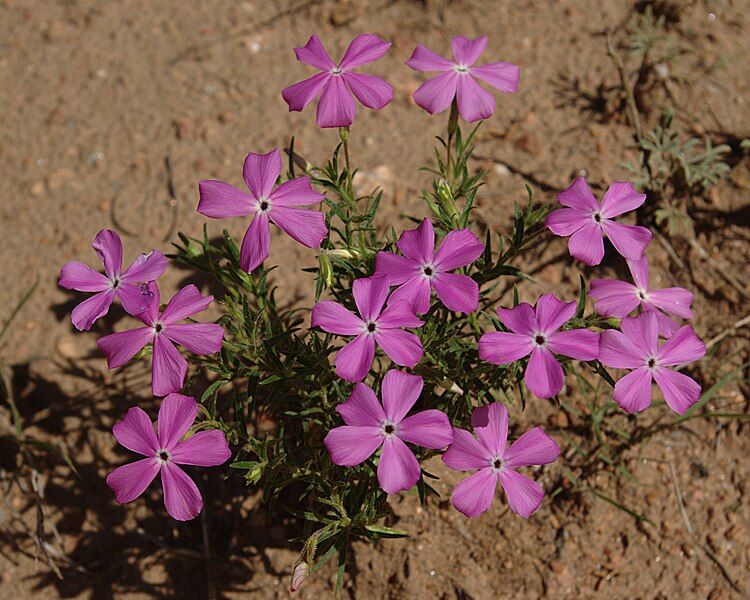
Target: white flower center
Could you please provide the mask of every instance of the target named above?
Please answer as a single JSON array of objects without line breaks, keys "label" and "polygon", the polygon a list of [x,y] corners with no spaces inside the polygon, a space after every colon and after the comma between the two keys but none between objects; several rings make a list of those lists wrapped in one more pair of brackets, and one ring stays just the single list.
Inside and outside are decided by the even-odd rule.
[{"label": "white flower center", "polygon": [[153,324],[153,331],[155,335],[159,334],[163,331],[164,327],[164,325],[160,322],[158,321]]},{"label": "white flower center", "polygon": [[111,290],[117,290],[121,284],[121,281],[120,276],[115,276],[110,279],[110,281],[109,285]]},{"label": "white flower center", "polygon": [[469,70],[469,66],[468,66],[464,64],[456,64],[454,68],[457,73],[462,74],[468,74]]},{"label": "white flower center", "polygon": [[652,370],[658,366],[657,358],[654,356],[649,356],[646,360],[646,365],[648,369]]},{"label": "white flower center", "polygon": [[641,288],[637,288],[636,293],[640,301],[647,301],[648,299],[648,294],[646,290]]},{"label": "white flower center", "polygon": [[364,327],[364,331],[366,334],[373,335],[377,333],[378,329],[378,325],[376,321],[369,321],[365,323]]},{"label": "white flower center", "polygon": [[343,71],[343,69],[339,67],[334,67],[329,71],[331,75],[338,76],[342,75]]},{"label": "white flower center", "polygon": [[270,200],[264,197],[262,197],[258,199],[258,209],[262,212],[268,212],[271,208],[271,204]]},{"label": "white flower center", "polygon": [[432,279],[436,275],[436,271],[435,266],[429,263],[425,263],[420,268],[422,273],[424,277],[428,279]]},{"label": "white flower center", "polygon": [[397,428],[396,424],[388,420],[382,422],[381,427],[381,434],[387,438],[396,436],[397,432]]},{"label": "white flower center", "polygon": [[592,212],[592,218],[597,224],[601,224],[604,218],[602,216],[598,210]]},{"label": "white flower center", "polygon": [[539,347],[545,346],[547,342],[547,338],[544,333],[538,332],[532,335],[533,344]]},{"label": "white flower center", "polygon": [[490,459],[490,466],[495,472],[500,473],[505,469],[506,464],[503,458],[496,456]]},{"label": "white flower center", "polygon": [[167,463],[172,457],[170,452],[162,447],[155,455],[159,462],[163,464]]}]

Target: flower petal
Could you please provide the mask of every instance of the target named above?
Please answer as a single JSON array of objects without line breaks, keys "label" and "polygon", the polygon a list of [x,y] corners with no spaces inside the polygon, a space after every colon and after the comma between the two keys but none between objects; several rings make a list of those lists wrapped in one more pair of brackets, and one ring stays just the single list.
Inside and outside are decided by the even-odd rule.
[{"label": "flower petal", "polygon": [[177,393],[170,393],[161,402],[157,421],[158,429],[158,437],[161,448],[171,451],[177,444],[182,436],[184,436],[195,421],[199,408],[198,404],[194,398]]},{"label": "flower petal", "polygon": [[510,509],[517,514],[527,519],[538,509],[544,497],[544,490],[540,484],[522,475],[511,469],[507,469],[500,473],[499,478],[506,495]]},{"label": "flower petal", "polygon": [[411,56],[405,63],[414,70],[421,71],[445,71],[452,70],[455,66],[453,62],[435,53],[419,43],[415,48]]},{"label": "flower petal", "polygon": [[117,289],[116,294],[126,312],[134,316],[138,316],[150,308],[152,300],[152,296],[146,284],[121,283]]},{"label": "flower petal", "polygon": [[344,81],[354,96],[365,106],[378,111],[391,102],[393,95],[393,87],[380,77],[364,74],[347,72],[342,75]]},{"label": "flower petal", "polygon": [[683,318],[688,319],[692,318],[693,314],[691,307],[693,295],[690,291],[680,287],[671,287],[649,292],[647,302],[667,313]]},{"label": "flower petal", "polygon": [[219,219],[250,215],[255,209],[255,204],[250,196],[245,192],[225,182],[217,180],[201,180],[199,184],[199,203],[197,207],[197,212],[207,217]]},{"label": "flower petal", "polygon": [[659,365],[670,366],[696,361],[705,356],[706,350],[706,346],[703,341],[699,339],[690,325],[685,325],[676,331],[657,352],[658,362]]},{"label": "flower petal", "polygon": [[531,335],[537,332],[539,328],[534,308],[529,304],[524,301],[519,304],[511,308],[503,308],[501,307],[497,309],[497,314],[502,323],[513,332],[517,334]]},{"label": "flower petal", "polygon": [[454,488],[451,497],[451,502],[455,509],[468,517],[475,517],[487,511],[492,503],[498,479],[496,472],[488,466],[459,482]]},{"label": "flower petal", "polygon": [[243,178],[255,199],[268,198],[272,193],[275,183],[281,172],[282,165],[281,156],[277,147],[265,154],[249,153],[245,159],[243,167]]},{"label": "flower petal", "polygon": [[560,204],[572,208],[586,211],[589,215],[600,208],[599,204],[589,187],[584,177],[578,177],[567,189],[559,193],[557,197]]},{"label": "flower petal", "polygon": [[224,464],[231,456],[231,452],[227,443],[225,433],[219,430],[209,430],[199,431],[185,440],[177,443],[171,452],[171,460],[177,464],[181,464],[208,467]]},{"label": "flower petal", "polygon": [[[399,287],[389,296],[388,301],[389,306],[400,303],[408,307],[408,310],[412,318],[416,314],[424,314],[429,310],[431,297],[431,288],[430,281],[425,277],[421,275],[416,275]],[[416,327],[421,325],[423,321],[419,321],[419,325],[409,325]]]},{"label": "flower petal", "polygon": [[517,65],[507,62],[499,61],[471,68],[469,73],[473,76],[487,83],[499,91],[506,93],[512,93],[517,91],[520,78],[520,69]]},{"label": "flower petal", "polygon": [[563,386],[564,380],[564,374],[561,366],[550,351],[545,348],[540,347],[536,347],[532,350],[525,374],[524,380],[528,388],[539,398],[551,398],[560,392]]},{"label": "flower petal", "polygon": [[105,275],[94,270],[81,262],[72,261],[67,263],[62,267],[58,284],[65,289],[74,290],[85,292],[99,292],[108,289],[109,285],[109,280]]},{"label": "flower petal", "polygon": [[120,445],[132,451],[145,456],[154,456],[160,448],[153,424],[147,414],[140,407],[131,407],[126,413],[122,420],[118,421],[113,428],[113,434]]},{"label": "flower petal", "polygon": [[451,44],[453,56],[456,63],[463,66],[472,66],[485,50],[488,40],[487,36],[480,36],[473,40],[463,36],[456,36],[452,38]]},{"label": "flower petal", "polygon": [[463,429],[454,428],[453,433],[453,442],[442,457],[443,462],[451,469],[461,471],[476,469],[486,468],[492,459],[492,453],[469,432]]},{"label": "flower petal", "polygon": [[152,457],[144,459],[116,468],[107,475],[106,482],[108,486],[115,494],[115,499],[118,504],[122,504],[130,502],[142,495],[149,485],[154,479],[158,473],[160,468],[158,460]]},{"label": "flower petal", "polygon": [[599,333],[585,329],[575,329],[566,331],[558,331],[550,335],[548,341],[547,346],[552,352],[579,360],[584,361],[588,361],[597,360],[599,353]]},{"label": "flower petal", "polygon": [[165,506],[169,515],[174,519],[180,521],[186,521],[195,518],[202,510],[203,502],[200,492],[191,478],[178,466],[171,462],[166,462],[161,469],[161,476]]},{"label": "flower petal", "polygon": [[308,65],[313,66],[323,71],[332,69],[336,66],[328,54],[317,35],[312,35],[308,40],[304,47],[294,48],[294,52],[298,61]]},{"label": "flower petal", "polygon": [[420,478],[420,468],[417,460],[413,453],[399,437],[392,436],[384,440],[377,470],[378,479],[380,486],[386,493],[395,494],[412,488]]},{"label": "flower petal", "polygon": [[657,319],[653,311],[646,311],[635,317],[626,317],[621,320],[620,328],[625,337],[637,348],[643,352],[642,356],[652,356],[657,353],[658,331],[658,324]]},{"label": "flower petal", "polygon": [[632,183],[626,182],[613,182],[609,187],[604,196],[601,203],[601,215],[605,218],[613,218],[630,211],[634,210],[642,205],[646,198],[646,194],[636,192]]},{"label": "flower petal", "polygon": [[634,369],[643,366],[646,362],[647,352],[628,338],[621,331],[610,329],[602,332],[599,337],[599,353],[598,360],[604,365],[609,367],[625,369]]},{"label": "flower petal", "polygon": [[352,293],[358,310],[361,316],[364,321],[373,321],[379,316],[390,291],[389,281],[387,277],[371,277],[369,278],[359,278],[354,281],[352,287]]},{"label": "flower petal", "polygon": [[468,314],[477,309],[479,297],[479,286],[472,278],[466,275],[447,273],[441,273],[433,278],[432,284],[440,300],[449,310]]},{"label": "flower petal", "polygon": [[667,404],[671,409],[681,415],[699,400],[701,393],[701,387],[695,380],[684,374],[669,369],[657,368],[653,372],[653,376],[664,397]]},{"label": "flower petal", "polygon": [[270,234],[268,213],[260,211],[255,214],[246,232],[241,245],[240,260],[241,268],[250,273],[257,269],[265,260],[269,256],[270,248]]},{"label": "flower petal", "polygon": [[282,97],[287,104],[290,112],[295,111],[302,111],[321,91],[332,76],[327,73],[319,73],[311,77],[286,87],[282,91]]},{"label": "flower petal", "polygon": [[542,332],[549,334],[557,330],[575,315],[576,307],[576,301],[566,302],[560,300],[552,294],[544,294],[537,300],[535,308],[536,318],[539,327]]},{"label": "flower petal", "polygon": [[335,359],[336,374],[343,379],[352,382],[362,381],[367,375],[374,359],[375,349],[375,341],[372,335],[361,334],[343,347],[338,352]]},{"label": "flower petal", "polygon": [[111,279],[120,275],[122,266],[123,252],[122,243],[118,234],[111,230],[104,229],[99,231],[93,241],[92,246],[103,262],[107,276]]},{"label": "flower petal", "polygon": [[560,208],[549,213],[545,220],[545,225],[553,234],[564,237],[572,235],[586,225],[592,222],[591,211],[573,208]]},{"label": "flower petal", "polygon": [[386,420],[386,414],[374,391],[369,387],[361,383],[356,383],[348,400],[340,404],[336,407],[336,411],[340,414],[346,424],[351,426],[372,427],[379,427],[382,422]]},{"label": "flower petal", "polygon": [[643,366],[626,375],[617,381],[614,390],[613,398],[616,403],[627,412],[632,413],[640,412],[646,409],[651,403],[651,384],[652,380],[651,373],[647,367]]},{"label": "flower petal", "polygon": [[423,379],[419,376],[392,369],[385,374],[381,386],[381,394],[386,417],[390,421],[394,423],[400,423],[418,400],[423,388]]},{"label": "flower petal", "polygon": [[645,227],[629,225],[607,220],[602,220],[602,228],[618,253],[627,259],[635,260],[639,259],[643,256],[645,249],[652,237],[651,231]]},{"label": "flower petal", "polygon": [[195,285],[189,284],[179,290],[171,299],[165,308],[161,315],[161,321],[165,324],[171,324],[203,311],[210,305],[213,300],[213,296],[209,295],[204,297]]},{"label": "flower petal", "polygon": [[431,409],[419,412],[406,418],[398,424],[397,436],[407,442],[430,449],[442,449],[453,442],[453,429],[447,416],[439,410]]},{"label": "flower petal", "polygon": [[319,127],[324,128],[343,127],[350,126],[354,120],[356,109],[353,97],[343,80],[341,76],[331,76],[323,88],[322,93],[318,102],[316,119]]},{"label": "flower petal", "polygon": [[115,297],[115,292],[112,290],[107,290],[98,293],[78,304],[73,310],[71,314],[71,321],[78,331],[88,330],[92,327],[95,321],[106,315]]},{"label": "flower petal", "polygon": [[502,332],[488,332],[481,336],[479,342],[479,356],[481,359],[494,364],[501,365],[508,364],[526,356],[531,352],[534,347],[530,335]]},{"label": "flower petal", "polygon": [[269,214],[269,219],[291,237],[305,246],[311,248],[318,248],[328,234],[325,217],[321,211],[286,207],[274,207]]},{"label": "flower petal", "polygon": [[313,307],[311,318],[311,327],[319,327],[327,332],[339,335],[356,335],[361,334],[364,328],[364,324],[362,320],[340,304],[334,301],[320,301]]},{"label": "flower petal", "polygon": [[493,402],[492,404],[476,408],[472,412],[471,422],[475,432],[480,440],[492,457],[503,457],[506,448],[508,429],[508,412],[506,407],[502,404],[498,402]]},{"label": "flower petal", "polygon": [[163,396],[178,391],[183,387],[188,368],[188,363],[171,342],[163,335],[154,336],[152,366],[152,391],[155,396]]},{"label": "flower petal", "polygon": [[591,220],[570,236],[568,243],[569,253],[574,257],[580,260],[590,266],[598,265],[604,257],[604,247],[601,228],[597,225],[595,221]]},{"label": "flower petal", "polygon": [[148,253],[143,253],[138,256],[124,272],[121,277],[122,281],[133,283],[145,283],[154,281],[162,275],[168,266],[168,260],[159,250],[153,250]]},{"label": "flower petal", "polygon": [[102,337],[97,340],[97,345],[107,358],[108,368],[111,369],[116,368],[126,363],[134,357],[151,339],[153,335],[153,331],[149,326],[132,330],[114,333]]},{"label": "flower petal", "polygon": [[388,50],[391,46],[391,43],[385,41],[378,36],[373,34],[360,34],[351,41],[338,67],[344,69],[352,69],[375,61],[381,58]]},{"label": "flower petal", "polygon": [[412,368],[420,361],[423,355],[423,348],[419,337],[415,334],[398,329],[386,329],[376,333],[374,337],[377,343],[395,364]]},{"label": "flower petal", "polygon": [[184,324],[172,324],[165,327],[163,331],[164,335],[173,342],[182,346],[191,352],[198,355],[209,355],[221,351],[224,332],[223,326],[213,323],[186,323]]},{"label": "flower petal", "polygon": [[649,310],[653,311],[657,318],[659,334],[660,337],[667,338],[671,337],[681,326],[671,318],[658,309],[644,302],[644,310]]},{"label": "flower petal", "polygon": [[332,462],[337,465],[349,467],[357,465],[369,458],[380,446],[384,440],[379,427],[369,426],[340,426],[329,431],[324,440],[325,445],[331,457]]},{"label": "flower petal", "polygon": [[557,443],[546,433],[540,427],[535,427],[522,435],[507,448],[503,457],[507,466],[513,468],[535,465],[542,465],[554,462],[559,457],[561,450]]},{"label": "flower petal", "polygon": [[269,197],[274,207],[284,207],[310,205],[322,202],[325,198],[324,195],[313,190],[311,185],[311,181],[309,177],[299,177],[284,182],[275,188]]},{"label": "flower petal", "polygon": [[595,302],[595,309],[600,315],[608,317],[616,317],[621,318],[626,316],[640,305],[640,300],[637,294],[637,289],[634,285],[620,280],[600,279],[591,280],[589,295]]},{"label": "flower petal", "polygon": [[413,94],[413,99],[416,104],[431,114],[435,114],[446,110],[456,96],[459,76],[456,71],[452,69],[425,81]]},{"label": "flower petal", "polygon": [[494,113],[495,101],[493,95],[481,87],[471,75],[468,74],[458,75],[456,95],[458,110],[459,114],[468,122],[473,122],[490,117]]},{"label": "flower petal", "polygon": [[374,276],[387,276],[391,286],[402,285],[420,273],[420,267],[418,262],[412,259],[389,252],[378,252],[376,256],[375,269]]},{"label": "flower petal", "polygon": [[422,222],[416,229],[404,231],[397,242],[397,246],[404,256],[422,265],[432,263],[434,259],[435,236],[432,222],[425,218]]},{"label": "flower petal", "polygon": [[434,264],[442,271],[448,271],[471,264],[480,257],[484,249],[484,244],[468,229],[452,230],[447,234],[441,243],[435,255]]},{"label": "flower petal", "polygon": [[377,318],[377,323],[379,331],[404,327],[411,327],[416,328],[423,325],[423,321],[416,317],[412,305],[404,301],[398,302],[389,300],[389,304]]}]

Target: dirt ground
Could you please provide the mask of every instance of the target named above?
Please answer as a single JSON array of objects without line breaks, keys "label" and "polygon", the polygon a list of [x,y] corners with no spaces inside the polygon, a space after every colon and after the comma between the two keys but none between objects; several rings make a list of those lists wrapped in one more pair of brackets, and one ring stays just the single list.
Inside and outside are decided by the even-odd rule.
[{"label": "dirt ground", "polygon": [[[152,246],[167,252],[176,230],[197,236],[206,220],[195,212],[198,180],[211,177],[239,183],[244,155],[285,145],[293,132],[299,153],[321,163],[336,141],[336,131],[316,129],[313,110],[288,114],[280,89],[310,74],[291,52],[316,32],[335,56],[356,33],[373,32],[393,41],[393,49],[369,71],[387,77],[397,90],[392,104],[378,113],[360,110],[352,135],[353,163],[363,171],[359,185],[383,185],[385,196],[381,224],[393,224],[400,213],[426,214],[417,194],[427,179],[417,169],[429,162],[445,116],[430,118],[409,100],[422,78],[403,65],[417,41],[443,53],[452,35],[489,35],[487,56],[522,66],[520,92],[497,97],[497,112],[482,129],[475,165],[491,171],[476,214],[491,227],[508,231],[514,200],[524,201],[526,184],[545,202],[582,170],[597,185],[628,177],[620,164],[634,157],[632,131],[622,111],[607,115],[596,95],[619,80],[606,50],[603,31],[619,27],[646,3],[623,0],[351,0],[182,0],[0,0],[0,318],[4,318],[38,277],[38,287],[15,324],[0,359],[11,366],[20,411],[31,435],[70,448],[77,475],[61,460],[50,460],[42,471],[47,536],[72,562],[59,561],[62,580],[50,571],[31,539],[8,524],[9,509],[32,529],[36,518],[34,504],[19,496],[6,497],[0,510],[0,597],[7,598],[204,598],[213,586],[221,598],[286,598],[289,575],[299,548],[287,541],[298,534],[289,523],[269,522],[254,493],[231,515],[222,498],[242,491],[242,482],[222,479],[218,468],[203,479],[207,507],[203,518],[183,525],[165,518],[158,490],[125,507],[117,506],[103,479],[109,469],[125,460],[110,434],[112,424],[134,403],[154,407],[142,367],[111,373],[96,350],[95,338],[120,325],[118,311],[87,334],[74,333],[68,316],[78,297],[56,287],[59,266],[73,258],[94,264],[90,243],[99,228],[116,227],[123,235],[127,259]],[[352,598],[432,599],[549,598],[731,598],[750,593],[750,430],[746,423],[719,419],[694,421],[663,431],[627,453],[631,477],[596,476],[597,488],[649,518],[640,522],[591,494],[551,499],[526,523],[498,502],[480,519],[466,520],[446,500],[458,476],[435,463],[442,499],[421,507],[413,494],[393,499],[397,525],[412,534],[408,539],[356,545],[342,593]],[[732,144],[731,172],[708,194],[692,199],[697,245],[674,241],[676,258],[655,240],[648,250],[660,287],[679,284],[696,292],[694,330],[708,341],[750,312],[750,162],[737,143],[750,136],[749,7],[747,0],[684,0],[666,23],[690,50],[673,63],[693,83],[670,90],[689,132]],[[691,373],[707,389],[728,373],[737,374],[709,403],[716,412],[748,412],[748,372],[737,368],[750,360],[750,327],[726,336]],[[523,259],[545,290],[577,292],[580,264],[564,261],[564,241],[557,240]],[[314,265],[314,253],[275,233],[272,258],[277,264]],[[283,268],[275,279],[284,293],[308,303],[313,275]],[[327,598],[334,588],[333,564],[309,579],[299,597]],[[546,419],[552,434],[565,439],[565,426],[540,404],[522,417],[527,423]],[[176,288],[189,274],[174,267],[166,276],[166,288]],[[205,571],[204,531],[212,541],[211,576]],[[584,273],[616,275],[613,265]],[[740,287],[729,285],[719,271],[733,274]],[[240,236],[244,223],[235,219],[229,228]],[[545,471],[540,480],[549,488],[554,474]],[[530,284],[522,288],[529,297],[541,291]],[[226,225],[208,222],[212,235]],[[643,114],[651,126],[659,115]]]}]

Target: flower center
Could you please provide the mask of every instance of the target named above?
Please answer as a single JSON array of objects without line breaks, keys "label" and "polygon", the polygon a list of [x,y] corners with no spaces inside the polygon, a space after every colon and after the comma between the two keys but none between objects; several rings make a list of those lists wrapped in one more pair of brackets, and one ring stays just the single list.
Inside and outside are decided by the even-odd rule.
[{"label": "flower center", "polygon": [[154,332],[157,334],[161,333],[163,329],[163,324],[158,322],[154,324]]},{"label": "flower center", "polygon": [[534,336],[534,343],[539,346],[541,346],[545,345],[546,341],[547,341],[545,336],[543,334],[539,333]]},{"label": "flower center", "polygon": [[265,198],[261,198],[260,197],[258,207],[259,205],[259,210],[263,212],[267,212],[269,210],[270,206],[270,202]]},{"label": "flower center", "polygon": [[120,286],[121,282],[121,281],[119,277],[114,277],[111,281],[111,286],[113,290],[115,290]]},{"label": "flower center", "polygon": [[386,437],[391,437],[396,435],[397,429],[395,424],[389,421],[384,421],[381,426],[381,430],[382,434]]},{"label": "flower center", "polygon": [[162,449],[158,451],[156,455],[159,460],[163,462],[167,462],[171,459],[171,455],[166,449]]},{"label": "flower center", "polygon": [[640,300],[646,300],[647,298],[647,294],[645,290],[639,288],[638,290],[637,288],[637,295]]},{"label": "flower center", "polygon": [[335,76],[339,76],[343,73],[343,69],[339,67],[334,67],[334,68],[330,70],[330,73]]},{"label": "flower center", "polygon": [[655,357],[649,357],[647,361],[647,366],[649,369],[653,369],[655,367],[657,362]]},{"label": "flower center", "polygon": [[497,471],[502,471],[505,467],[505,462],[502,458],[498,457],[493,457],[495,458],[491,459],[490,464],[491,468],[492,468]]},{"label": "flower center", "polygon": [[468,66],[463,64],[455,65],[455,69],[457,73],[462,74],[466,74],[470,71]]},{"label": "flower center", "polygon": [[595,222],[599,224],[602,222],[602,218],[599,212],[597,211],[596,211],[592,213],[592,217]]},{"label": "flower center", "polygon": [[427,264],[422,266],[422,271],[425,276],[429,278],[433,277],[435,274],[435,270],[433,266],[429,264]]},{"label": "flower center", "polygon": [[371,321],[367,323],[366,328],[368,333],[374,334],[377,330],[377,323],[373,321]]}]

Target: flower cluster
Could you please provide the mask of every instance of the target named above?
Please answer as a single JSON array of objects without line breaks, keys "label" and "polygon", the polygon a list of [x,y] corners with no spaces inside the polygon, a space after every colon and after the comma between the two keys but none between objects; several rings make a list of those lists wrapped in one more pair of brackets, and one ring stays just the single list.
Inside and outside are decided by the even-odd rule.
[{"label": "flower cluster", "polygon": [[[275,389],[268,396],[278,402],[287,382],[302,382],[300,394],[315,405],[279,409],[279,435],[258,439],[252,434],[238,454],[252,452],[258,460],[231,464],[247,470],[247,482],[256,483],[271,462],[281,469],[286,463],[268,458],[296,436],[308,436],[300,453],[321,451],[308,460],[281,454],[305,481],[315,475],[328,505],[342,514],[340,528],[358,526],[329,482],[340,466],[353,470],[342,486],[364,485],[357,501],[363,506],[370,474],[384,493],[362,508],[371,528],[387,495],[428,487],[419,461],[441,453],[444,464],[455,471],[474,471],[452,490],[452,506],[471,518],[488,511],[500,483],[512,511],[528,519],[545,497],[542,485],[518,472],[518,468],[553,463],[561,453],[556,441],[536,427],[509,443],[509,412],[490,385],[452,405],[438,400],[437,388],[463,394],[458,385],[446,385],[435,355],[453,343],[458,353],[506,395],[521,381],[540,399],[560,395],[573,360],[590,365],[598,374],[606,367],[631,370],[614,384],[614,402],[631,414],[649,407],[654,380],[671,409],[682,415],[699,398],[701,386],[678,368],[705,355],[705,347],[690,327],[674,320],[691,318],[692,294],[681,288],[651,289],[645,252],[652,235],[647,228],[614,220],[642,205],[647,198],[627,182],[613,182],[599,203],[582,177],[557,196],[562,207],[547,214],[544,224],[555,235],[568,237],[569,255],[590,266],[602,263],[606,239],[627,261],[634,283],[596,278],[590,285],[596,313],[584,320],[585,299],[564,301],[551,294],[497,309],[497,320],[483,312],[494,303],[487,281],[508,272],[504,254],[494,263],[489,233],[485,244],[471,230],[468,218],[476,187],[465,167],[466,153],[456,121],[459,115],[469,123],[490,117],[496,108],[493,96],[478,84],[480,80],[505,93],[517,90],[520,70],[506,61],[474,66],[487,46],[487,37],[452,39],[452,61],[418,45],[406,64],[414,70],[441,73],[425,81],[413,95],[415,103],[431,114],[450,109],[446,163],[435,186],[439,206],[428,203],[438,219],[426,218],[393,241],[378,239],[370,222],[378,202],[361,212],[353,188],[347,141],[358,102],[377,111],[392,101],[393,89],[384,79],[357,70],[385,56],[391,44],[374,35],[360,35],[352,41],[340,62],[334,63],[316,35],[295,52],[298,60],[321,71],[281,92],[291,111],[300,111],[318,97],[317,122],[320,127],[338,127],[346,156],[345,171],[339,171],[337,150],[328,166],[316,170],[290,150],[290,170],[283,181],[280,150],[247,154],[242,173],[248,192],[220,180],[201,180],[197,212],[212,219],[251,218],[239,249],[225,231],[225,253],[220,255],[206,237],[197,249],[186,236],[182,261],[217,275],[228,290],[222,323],[185,321],[208,308],[214,298],[187,284],[162,308],[157,280],[166,270],[167,259],[156,250],[140,256],[122,272],[122,243],[115,232],[102,230],[93,244],[104,264],[104,275],[74,261],[62,267],[60,286],[95,294],[73,310],[72,321],[78,329],[89,330],[117,298],[144,326],[103,336],[97,342],[112,369],[151,352],[153,395],[163,397],[156,431],[145,412],[134,406],[113,429],[118,443],[147,458],[115,469],[106,480],[118,502],[131,502],[160,474],[168,513],[177,520],[191,519],[201,511],[201,494],[179,465],[214,466],[228,461],[227,431],[242,439],[236,428],[221,426],[214,406],[207,421],[195,423],[200,404],[182,394],[190,365],[176,346],[210,360],[219,379],[203,396],[214,397],[222,384],[247,379],[247,404],[258,413],[258,389]],[[309,330],[299,335],[300,323],[277,314],[263,266],[271,253],[271,223],[305,247],[319,249],[318,287]],[[310,560],[325,530],[340,522],[324,518],[330,524],[315,534]],[[306,574],[308,562],[298,563],[295,590]],[[305,165],[303,175],[295,178],[293,163]],[[495,331],[483,331],[480,318],[493,324]],[[258,322],[265,322],[269,335],[259,336]],[[335,299],[317,298],[328,287]],[[467,199],[462,213],[455,204],[459,197]],[[450,158],[453,139],[461,156]],[[516,243],[527,233],[521,223]],[[339,348],[334,335],[348,338]]]}]

